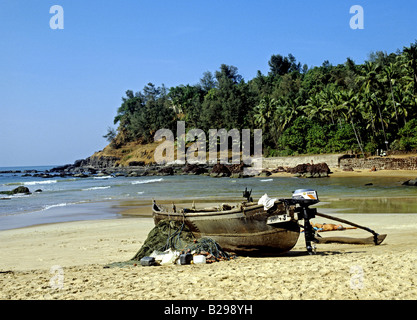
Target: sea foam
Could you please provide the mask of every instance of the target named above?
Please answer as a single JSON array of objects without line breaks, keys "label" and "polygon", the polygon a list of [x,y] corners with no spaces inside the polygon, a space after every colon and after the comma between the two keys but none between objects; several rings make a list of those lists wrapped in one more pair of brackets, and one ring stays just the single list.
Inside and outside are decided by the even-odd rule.
[{"label": "sea foam", "polygon": [[61,204],[48,205],[44,206],[42,210],[42,211],[57,207],[63,207],[69,205],[66,203],[59,203]]},{"label": "sea foam", "polygon": [[29,186],[33,185],[46,184],[50,184],[57,183],[57,180],[45,180],[41,181],[36,181],[18,182],[9,183],[3,184],[7,186],[18,185],[24,185]]},{"label": "sea foam", "polygon": [[100,187],[92,187],[84,189],[81,190],[83,191],[88,191],[95,190],[108,189],[112,187],[110,186],[104,186]]},{"label": "sea foam", "polygon": [[131,184],[145,184],[150,183],[159,182],[163,181],[163,178],[158,178],[160,179],[155,179],[139,180],[131,182]]}]

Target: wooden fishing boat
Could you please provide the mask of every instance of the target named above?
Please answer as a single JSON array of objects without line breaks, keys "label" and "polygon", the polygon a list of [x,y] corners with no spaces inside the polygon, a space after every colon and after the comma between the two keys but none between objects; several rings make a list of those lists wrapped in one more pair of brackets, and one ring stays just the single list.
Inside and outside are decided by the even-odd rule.
[{"label": "wooden fishing boat", "polygon": [[297,242],[300,234],[300,227],[294,217],[294,208],[285,206],[282,202],[276,201],[272,207],[265,211],[264,205],[252,202],[242,202],[234,205],[223,204],[220,208],[190,209],[184,208],[179,210],[158,205],[154,202],[152,207],[153,211],[153,216],[155,224],[162,220],[170,220],[183,221],[189,228],[197,238],[208,236],[216,241],[224,250],[247,255],[275,255],[284,253],[292,249]]},{"label": "wooden fishing boat", "polygon": [[[294,191],[292,199],[271,199],[266,197],[263,201],[254,202],[245,188],[244,196],[248,199],[235,205],[226,204],[216,207],[197,209],[195,207],[178,209],[174,205],[170,208],[159,205],[154,201],[152,207],[154,223],[156,224],[162,220],[182,221],[187,225],[196,238],[209,237],[213,239],[225,250],[240,254],[261,256],[266,255],[278,255],[290,251],[296,244],[300,235],[300,220],[304,221],[303,229],[307,252],[311,254],[315,253],[315,243],[323,244],[327,243],[370,244],[380,245],[384,240],[387,234],[380,235],[373,230],[339,218],[317,212],[315,208],[308,207],[319,202],[316,191],[309,189],[301,189]],[[348,224],[371,233],[373,237],[361,238],[337,237],[323,237],[316,235],[310,222],[316,215]]]}]

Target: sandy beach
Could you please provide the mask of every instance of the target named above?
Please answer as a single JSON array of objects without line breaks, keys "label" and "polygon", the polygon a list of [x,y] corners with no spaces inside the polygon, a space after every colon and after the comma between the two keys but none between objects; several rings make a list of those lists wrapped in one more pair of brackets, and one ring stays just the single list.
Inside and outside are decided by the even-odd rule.
[{"label": "sandy beach", "polygon": [[[303,233],[294,249],[280,257],[257,258],[240,256],[233,260],[200,265],[142,267],[136,266],[105,268],[106,264],[130,260],[141,247],[153,225],[153,219],[146,217],[136,217],[107,220],[85,221],[50,224],[10,230],[0,231],[0,299],[10,300],[23,299],[86,299],[97,300],[105,299],[174,300],[178,299],[215,300],[241,299],[246,300],[300,300],[308,299],[331,300],[388,300],[397,299],[402,300],[415,299],[417,295],[417,253],[415,246],[417,239],[417,214],[340,214],[338,217],[366,226],[381,234],[387,233],[387,239],[380,245],[323,244],[317,245],[317,254],[312,256],[306,254]],[[360,229],[321,233],[320,235],[366,237],[370,234]],[[379,171],[371,174],[382,174],[401,177],[413,176],[416,172],[387,172]],[[358,172],[334,172],[334,174],[353,175],[362,174]],[[330,222],[317,216],[312,222]]]},{"label": "sandy beach", "polygon": [[[417,215],[337,215],[370,227],[380,233],[388,233],[387,238],[381,246],[337,244],[318,244],[316,256],[306,255],[302,235],[294,249],[282,257],[255,258],[243,257],[228,261],[202,265],[140,267],[104,268],[107,263],[130,260],[139,249],[153,225],[152,218],[139,218],[61,223],[0,232],[0,299],[117,299],[199,299],[287,300],[296,299],[362,299],[416,299],[417,287],[415,242],[417,238]],[[360,236],[368,235],[365,231],[345,230],[326,233]]]}]

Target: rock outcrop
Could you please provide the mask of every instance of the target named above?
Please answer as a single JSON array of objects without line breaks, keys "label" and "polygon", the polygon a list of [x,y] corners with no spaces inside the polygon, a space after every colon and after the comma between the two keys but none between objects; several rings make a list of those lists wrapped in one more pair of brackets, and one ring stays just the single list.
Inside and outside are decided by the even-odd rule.
[{"label": "rock outcrop", "polygon": [[10,191],[0,191],[0,194],[12,195],[17,194],[31,194],[29,189],[27,187],[23,186],[20,186]]},{"label": "rock outcrop", "polygon": [[417,186],[417,179],[410,179],[412,180],[408,180],[402,183],[402,185],[411,186]]},{"label": "rock outcrop", "polygon": [[50,170],[50,172],[57,172],[63,174],[78,174],[85,173],[94,174],[98,171],[102,169],[111,168],[115,167],[115,163],[120,159],[116,157],[110,157],[104,156],[96,157],[92,156],[85,159],[76,160],[73,164],[68,164],[61,166],[55,167]]},{"label": "rock outcrop", "polygon": [[301,177],[312,178],[328,177],[331,173],[330,169],[326,163],[321,163],[317,164],[300,164],[293,168],[286,169],[288,173],[291,173]]}]

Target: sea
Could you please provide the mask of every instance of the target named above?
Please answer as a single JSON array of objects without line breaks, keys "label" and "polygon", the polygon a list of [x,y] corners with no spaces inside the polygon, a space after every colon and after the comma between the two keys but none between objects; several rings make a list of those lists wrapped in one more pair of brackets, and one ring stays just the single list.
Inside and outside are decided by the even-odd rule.
[{"label": "sea", "polygon": [[0,167],[0,191],[10,191],[19,186],[27,186],[32,194],[0,195],[0,231],[42,224],[82,220],[115,219],[127,218],[121,213],[122,209],[140,203],[149,203],[150,212],[152,200],[177,202],[182,199],[198,202],[219,202],[244,200],[242,194],[245,189],[252,191],[252,196],[255,200],[266,194],[272,198],[290,198],[294,190],[306,188],[316,190],[321,201],[318,205],[329,212],[342,213],[401,213],[406,214],[417,213],[417,188],[403,185],[403,179],[392,177],[335,177],[310,179],[284,176],[280,177],[258,177],[235,179],[226,177],[222,178],[213,178],[208,176],[192,175],[126,177],[109,175],[84,178],[65,177],[42,178],[33,176],[31,172],[36,170],[39,174],[56,166],[29,166],[25,167]]}]

